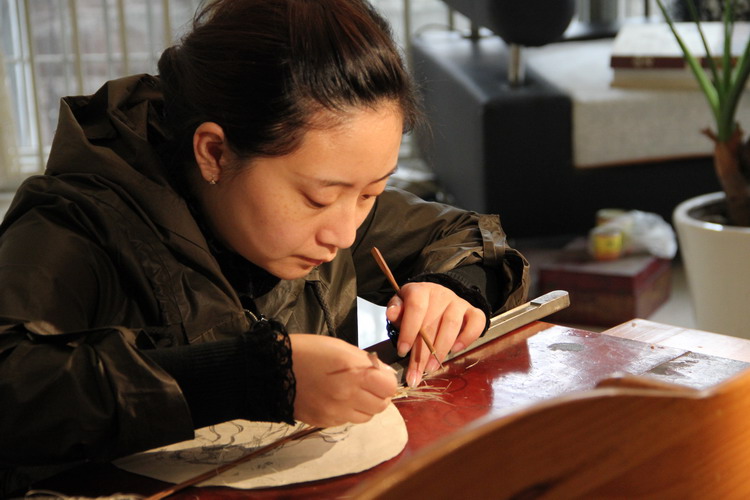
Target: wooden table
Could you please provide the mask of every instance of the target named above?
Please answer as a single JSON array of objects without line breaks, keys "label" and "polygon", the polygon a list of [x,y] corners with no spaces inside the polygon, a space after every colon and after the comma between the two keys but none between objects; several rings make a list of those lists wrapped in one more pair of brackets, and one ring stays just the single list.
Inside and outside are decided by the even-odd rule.
[{"label": "wooden table", "polygon": [[[251,498],[268,499],[297,498],[313,499],[341,497],[360,481],[388,468],[396,466],[422,448],[480,418],[505,415],[536,402],[575,391],[591,389],[602,380],[621,373],[644,375],[663,381],[698,388],[706,388],[750,367],[750,341],[636,319],[602,333],[598,333],[539,322],[532,323],[451,361],[440,375],[429,380],[430,385],[444,388],[442,401],[406,401],[396,403],[407,425],[409,440],[403,452],[392,460],[359,474],[292,486],[248,491],[223,488],[189,488],[171,498],[210,499]],[[109,464],[80,467],[40,483],[37,487],[71,495],[92,497],[122,493],[152,494],[166,487],[166,483],[124,472]]]}]

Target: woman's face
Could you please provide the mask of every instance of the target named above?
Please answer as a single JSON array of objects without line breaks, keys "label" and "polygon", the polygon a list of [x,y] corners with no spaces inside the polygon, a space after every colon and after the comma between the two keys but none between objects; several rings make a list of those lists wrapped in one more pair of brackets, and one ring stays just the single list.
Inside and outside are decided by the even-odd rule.
[{"label": "woman's face", "polygon": [[292,279],[304,277],[315,267],[334,258],[338,250],[353,245],[356,231],[371,210],[376,198],[384,189],[388,178],[395,171],[402,134],[402,117],[392,106],[382,106],[377,108],[353,111],[347,119],[333,128],[311,129],[305,135],[298,149],[290,154],[278,157],[258,158],[231,175],[224,168],[217,184],[202,186],[203,204],[213,230],[226,246],[279,278]]}]

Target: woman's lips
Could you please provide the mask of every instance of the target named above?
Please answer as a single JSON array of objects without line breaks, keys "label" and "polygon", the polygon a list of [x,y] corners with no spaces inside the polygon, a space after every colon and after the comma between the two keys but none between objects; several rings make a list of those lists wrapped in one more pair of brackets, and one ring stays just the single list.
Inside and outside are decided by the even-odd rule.
[{"label": "woman's lips", "polygon": [[313,266],[318,266],[322,264],[328,260],[317,259],[313,259],[305,257],[300,257],[301,259],[307,263],[308,263]]}]

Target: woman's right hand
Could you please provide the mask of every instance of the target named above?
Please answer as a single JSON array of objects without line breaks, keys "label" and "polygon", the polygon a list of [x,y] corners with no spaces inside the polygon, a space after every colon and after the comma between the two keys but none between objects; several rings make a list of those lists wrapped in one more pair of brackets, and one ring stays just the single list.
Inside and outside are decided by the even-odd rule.
[{"label": "woman's right hand", "polygon": [[337,338],[307,334],[291,334],[293,370],[296,380],[296,396],[294,406],[295,419],[314,426],[329,427],[340,425],[348,422],[361,423],[368,421],[376,414],[386,409],[397,389],[397,382],[393,370],[387,365],[379,361],[376,369],[369,358],[368,353]]}]

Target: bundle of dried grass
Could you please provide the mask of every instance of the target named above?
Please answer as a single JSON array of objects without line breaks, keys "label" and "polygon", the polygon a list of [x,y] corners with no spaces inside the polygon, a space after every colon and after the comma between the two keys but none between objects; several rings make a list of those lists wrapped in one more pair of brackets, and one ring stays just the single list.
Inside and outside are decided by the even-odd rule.
[{"label": "bundle of dried grass", "polygon": [[406,385],[402,385],[398,387],[396,394],[392,399],[405,402],[428,401],[444,401],[444,393],[449,386],[441,387],[430,385],[426,383],[423,383],[418,386],[413,388]]}]

